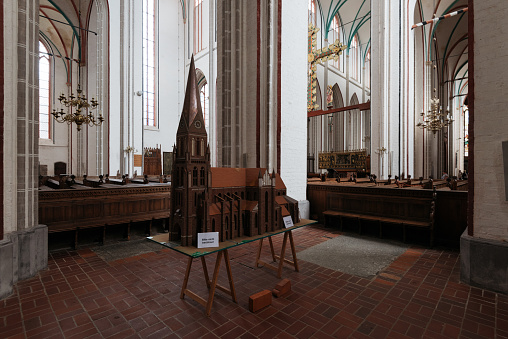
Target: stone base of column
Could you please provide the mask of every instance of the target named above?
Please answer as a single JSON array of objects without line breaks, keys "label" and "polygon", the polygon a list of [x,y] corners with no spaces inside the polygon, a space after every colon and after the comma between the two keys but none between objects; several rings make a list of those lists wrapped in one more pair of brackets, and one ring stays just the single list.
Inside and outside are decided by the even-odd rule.
[{"label": "stone base of column", "polygon": [[34,276],[41,270],[46,268],[48,263],[48,229],[46,225],[39,225],[32,228],[7,234],[4,239],[0,241],[0,299],[4,298],[12,293],[13,285],[18,281],[26,279]]},{"label": "stone base of column", "polygon": [[298,206],[300,214],[300,218],[305,219],[309,219],[310,213],[310,204],[308,200],[302,200],[298,202]]},{"label": "stone base of column", "polygon": [[478,238],[469,236],[466,229],[462,235],[460,241],[461,279],[462,282],[478,287],[507,294],[508,292],[508,267],[506,263],[506,258],[508,258],[508,243],[505,242]]}]

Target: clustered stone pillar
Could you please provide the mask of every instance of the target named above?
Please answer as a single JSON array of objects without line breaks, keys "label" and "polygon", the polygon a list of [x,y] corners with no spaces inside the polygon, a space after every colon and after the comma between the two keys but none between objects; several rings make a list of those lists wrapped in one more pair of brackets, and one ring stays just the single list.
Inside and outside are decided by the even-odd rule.
[{"label": "clustered stone pillar", "polygon": [[39,99],[38,80],[39,0],[19,0],[4,3],[4,70],[4,99],[4,159],[3,166],[5,179],[3,186],[5,209],[13,212],[4,217],[4,239],[0,241],[0,298],[11,294],[13,284],[19,280],[29,278],[47,266],[47,226],[38,225],[38,118]]}]

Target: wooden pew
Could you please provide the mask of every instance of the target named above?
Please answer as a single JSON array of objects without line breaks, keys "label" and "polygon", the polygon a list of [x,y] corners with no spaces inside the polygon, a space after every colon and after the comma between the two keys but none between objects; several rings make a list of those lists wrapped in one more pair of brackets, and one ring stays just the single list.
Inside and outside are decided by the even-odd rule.
[{"label": "wooden pew", "polygon": [[75,248],[77,245],[78,231],[87,228],[103,228],[103,243],[105,239],[105,230],[109,225],[127,224],[127,239],[129,235],[130,223],[144,221],[149,222],[147,233],[151,233],[152,220],[167,219],[170,215],[170,184],[149,183],[145,185],[124,185],[115,187],[107,184],[103,187],[94,188],[85,186],[76,185],[71,189],[55,189],[45,188],[39,191],[39,222],[48,226],[48,233],[68,231],[75,231]]},{"label": "wooden pew", "polygon": [[403,231],[403,240],[406,241],[406,237],[407,227],[414,227],[429,230],[429,240],[430,246],[434,246],[434,221],[436,194],[435,189],[427,194],[423,193],[416,197],[407,198],[409,197],[384,190],[376,190],[372,189],[372,194],[355,192],[332,192],[327,195],[326,206],[326,210],[322,213],[325,221],[325,226],[329,225],[332,219],[337,218],[340,220],[340,229],[342,230],[343,222],[343,218],[350,218],[358,221],[360,235],[362,230],[362,221],[373,221],[378,223],[379,227],[379,236],[382,237],[382,228],[383,224],[387,223],[401,226]]}]

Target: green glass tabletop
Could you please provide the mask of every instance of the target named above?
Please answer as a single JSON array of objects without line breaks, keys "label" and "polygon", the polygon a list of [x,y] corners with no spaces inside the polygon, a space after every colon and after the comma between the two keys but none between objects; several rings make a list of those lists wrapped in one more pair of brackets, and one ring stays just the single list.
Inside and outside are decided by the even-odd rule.
[{"label": "green glass tabletop", "polygon": [[218,247],[208,248],[198,248],[194,246],[182,246],[177,242],[169,241],[169,234],[161,234],[151,237],[147,237],[148,240],[159,244],[188,256],[196,258],[218,252],[219,251],[231,248],[272,236],[290,231],[316,223],[318,222],[314,220],[301,219],[301,221],[293,226],[288,228],[285,228],[271,232],[267,232],[259,235],[248,237],[240,237],[222,242],[220,242]]}]

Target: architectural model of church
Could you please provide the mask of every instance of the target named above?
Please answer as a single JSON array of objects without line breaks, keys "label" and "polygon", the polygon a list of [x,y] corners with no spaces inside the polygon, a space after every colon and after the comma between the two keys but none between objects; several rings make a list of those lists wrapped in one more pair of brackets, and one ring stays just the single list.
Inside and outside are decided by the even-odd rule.
[{"label": "architectural model of church", "polygon": [[171,194],[170,241],[181,241],[181,246],[195,246],[197,242],[197,234],[204,232],[219,232],[219,242],[245,236],[252,236],[284,228],[284,218],[290,216],[294,224],[299,221],[298,202],[286,195],[286,187],[278,173],[262,168],[214,168],[210,166],[210,150],[207,143],[207,137],[197,85],[194,59],[192,56],[184,103],[173,153],[172,185]]}]

